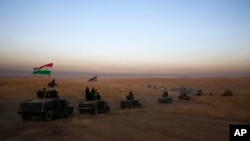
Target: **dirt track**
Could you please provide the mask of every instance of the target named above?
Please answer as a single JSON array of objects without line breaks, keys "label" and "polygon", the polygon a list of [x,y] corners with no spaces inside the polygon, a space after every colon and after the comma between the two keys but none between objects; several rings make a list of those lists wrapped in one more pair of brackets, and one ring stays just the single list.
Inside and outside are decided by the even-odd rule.
[{"label": "dirt track", "polygon": [[11,141],[18,140],[46,140],[51,141],[56,139],[65,140],[111,140],[167,140],[217,140],[228,140],[229,126],[230,122],[214,119],[210,119],[203,117],[187,115],[159,114],[149,114],[142,110],[137,110],[135,111],[127,111],[94,116],[92,115],[80,115],[67,119],[58,119],[51,122],[43,122],[38,119],[34,119],[28,123],[17,120],[15,124],[1,129],[1,140]]}]

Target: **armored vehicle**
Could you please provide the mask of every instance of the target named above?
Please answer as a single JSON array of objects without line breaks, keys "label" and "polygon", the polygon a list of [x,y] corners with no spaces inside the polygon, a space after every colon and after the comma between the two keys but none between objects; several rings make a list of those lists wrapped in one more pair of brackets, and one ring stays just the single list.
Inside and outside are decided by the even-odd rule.
[{"label": "armored vehicle", "polygon": [[122,100],[120,103],[121,110],[122,109],[127,108],[131,109],[129,108],[138,108],[142,107],[142,106],[141,102],[140,104],[138,100]]},{"label": "armored vehicle", "polygon": [[221,95],[224,96],[233,96],[233,92],[229,89],[225,89],[225,92]]},{"label": "armored vehicle", "polygon": [[89,113],[95,114],[100,113],[105,113],[111,110],[110,109],[110,108],[107,102],[102,100],[95,100],[91,101],[85,101],[81,102],[78,106],[78,112],[79,110],[80,114]]},{"label": "armored vehicle", "polygon": [[27,100],[21,103],[20,106],[18,113],[19,114],[21,114],[22,118],[22,119],[26,121],[31,119],[33,116],[37,116],[42,118],[43,120],[48,121],[52,120],[55,117],[67,117],[71,115],[73,115],[73,107],[71,107],[69,106],[69,102],[63,99],[60,99],[56,90],[52,88],[42,88],[37,91],[37,98],[35,99]]},{"label": "armored vehicle", "polygon": [[170,97],[168,97],[168,91],[166,91],[162,94],[162,98],[160,98],[158,99],[158,103],[166,103],[164,104],[168,103],[171,103],[172,102],[172,98]]},{"label": "armored vehicle", "polygon": [[196,93],[197,96],[202,96],[203,94],[202,89],[199,89]]},{"label": "armored vehicle", "polygon": [[177,97],[181,100],[189,100],[191,98],[185,94],[187,93],[182,93]]},{"label": "armored vehicle", "polygon": [[165,104],[170,103],[174,100],[170,97],[163,97],[158,99],[158,103],[164,103]]},{"label": "armored vehicle", "polygon": [[132,91],[131,90],[127,96],[126,95],[126,100],[122,100],[120,103],[121,110],[122,109],[127,108],[131,109],[129,108],[138,108],[142,107],[142,104],[138,102],[140,101],[134,99],[134,95]]}]

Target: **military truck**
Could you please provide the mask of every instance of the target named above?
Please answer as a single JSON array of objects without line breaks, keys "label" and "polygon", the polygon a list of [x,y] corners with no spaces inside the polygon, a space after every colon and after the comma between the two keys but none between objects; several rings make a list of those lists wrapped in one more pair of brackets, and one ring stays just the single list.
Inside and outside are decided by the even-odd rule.
[{"label": "military truck", "polygon": [[133,108],[138,108],[142,107],[142,104],[137,100],[132,100],[134,99],[130,100],[122,100],[120,103],[120,104],[121,109],[130,108],[128,109]]},{"label": "military truck", "polygon": [[105,113],[111,110],[110,109],[110,108],[107,102],[103,100],[94,100],[92,101],[82,101],[78,106],[78,110],[80,113],[81,114],[90,113],[94,114],[101,113]]},{"label": "military truck", "polygon": [[196,93],[197,96],[202,96],[203,94],[202,89],[199,89]]},{"label": "military truck", "polygon": [[138,108],[142,107],[142,104],[138,102],[140,101],[134,99],[134,95],[132,91],[131,90],[127,96],[126,95],[126,100],[122,100],[120,103],[121,110],[122,109],[127,108],[131,109],[129,108]]},{"label": "military truck", "polygon": [[162,103],[167,104],[165,103],[170,103],[174,100],[170,97],[168,97],[168,91],[165,91],[162,95],[162,97],[158,99],[158,103]]},{"label": "military truck", "polygon": [[158,103],[162,103],[165,104],[170,103],[174,100],[170,97],[162,97],[158,99]]},{"label": "military truck", "polygon": [[191,98],[185,94],[187,93],[179,93],[181,94],[177,97],[181,100],[189,100]]},{"label": "military truck", "polygon": [[232,90],[228,89],[225,89],[225,92],[221,95],[224,96],[233,96],[233,94]]},{"label": "military truck", "polygon": [[55,117],[67,117],[71,115],[73,115],[73,107],[69,106],[69,102],[68,101],[64,99],[60,99],[56,90],[52,88],[42,88],[37,91],[37,97],[38,98],[34,99],[27,100],[21,103],[19,109],[18,114],[20,114],[21,115],[23,120],[25,121],[30,120],[33,116],[37,116],[42,118],[45,121],[49,121],[53,119]]}]

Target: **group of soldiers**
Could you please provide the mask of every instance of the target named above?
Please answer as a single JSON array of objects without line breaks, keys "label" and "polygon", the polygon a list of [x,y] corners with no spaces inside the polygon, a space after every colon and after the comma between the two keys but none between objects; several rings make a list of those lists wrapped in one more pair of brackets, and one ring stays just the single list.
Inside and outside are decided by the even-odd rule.
[{"label": "group of soldiers", "polygon": [[[86,101],[99,100],[101,100],[101,97],[98,91],[93,87],[91,90],[87,87],[86,86],[85,93],[86,97]],[[48,83],[47,87],[50,89],[53,89],[57,94],[57,92],[54,88],[55,86],[59,86],[58,85],[55,81],[55,79],[52,80],[52,81]],[[127,99],[131,99],[130,100],[134,99],[132,91],[131,91],[127,97]]]},{"label": "group of soldiers", "polygon": [[101,100],[101,97],[98,91],[96,91],[98,90],[93,87],[90,91],[88,87],[86,87],[85,92],[86,97],[86,101],[97,100]]},{"label": "group of soldiers", "polygon": [[[99,100],[101,100],[101,97],[98,91],[93,87],[90,91],[88,87],[87,86],[85,90],[85,94],[86,98],[85,96],[86,101]],[[134,95],[132,91],[130,91],[128,95],[126,97],[127,100],[134,100]]]}]

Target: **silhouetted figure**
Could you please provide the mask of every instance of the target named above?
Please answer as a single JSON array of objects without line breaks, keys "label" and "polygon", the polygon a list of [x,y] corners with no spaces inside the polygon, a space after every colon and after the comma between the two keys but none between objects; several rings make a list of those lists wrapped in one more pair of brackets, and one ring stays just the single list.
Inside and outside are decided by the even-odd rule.
[{"label": "silhouetted figure", "polygon": [[96,98],[97,100],[101,100],[101,96],[100,96],[99,92],[96,92]]},{"label": "silhouetted figure", "polygon": [[93,86],[90,93],[93,94],[95,94],[96,91]]},{"label": "silhouetted figure", "polygon": [[96,92],[97,91],[93,86],[90,92],[90,95],[89,100],[95,100]]},{"label": "silhouetted figure", "polygon": [[134,100],[134,96],[132,91],[130,91],[126,98],[128,99],[126,100]]},{"label": "silhouetted figure", "polygon": [[89,101],[90,99],[90,92],[88,87],[85,89],[86,101]]},{"label": "silhouetted figure", "polygon": [[55,83],[55,79],[52,80],[52,81],[48,83],[48,87],[53,88],[55,87],[53,86],[57,86],[59,85]]},{"label": "silhouetted figure", "polygon": [[185,98],[189,98],[188,97],[186,93],[183,93],[183,95]]},{"label": "silhouetted figure", "polygon": [[168,92],[166,90],[162,95],[162,97],[167,97],[168,96]]}]

